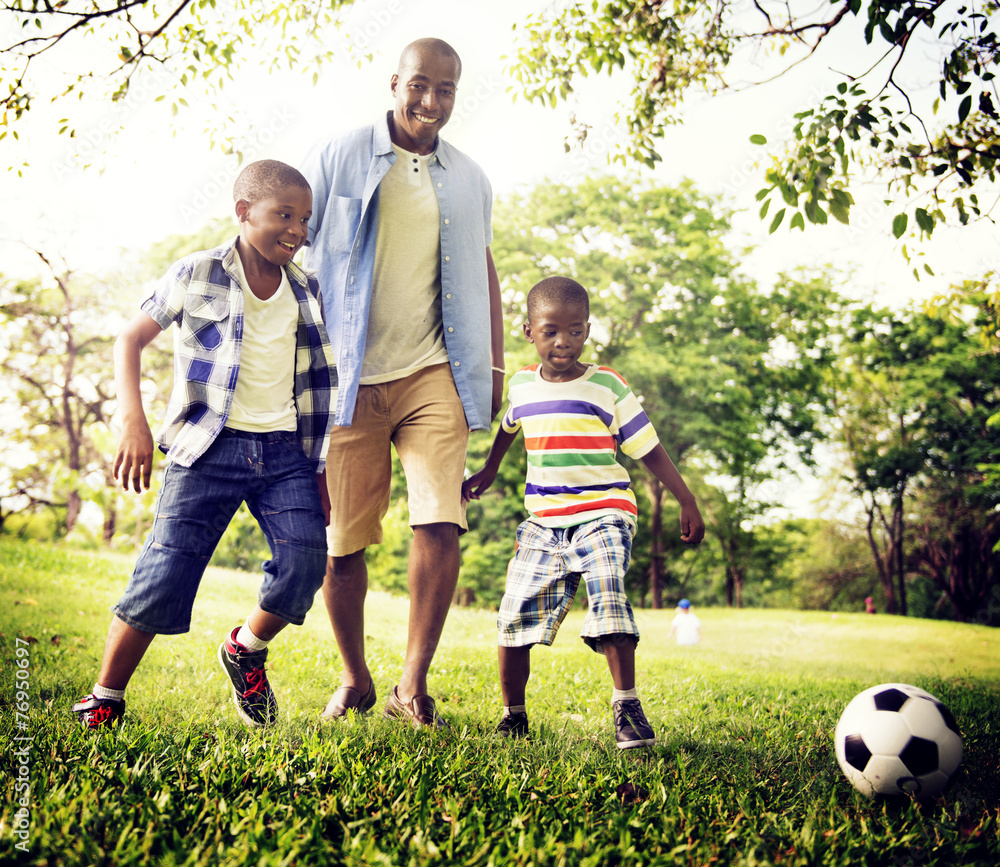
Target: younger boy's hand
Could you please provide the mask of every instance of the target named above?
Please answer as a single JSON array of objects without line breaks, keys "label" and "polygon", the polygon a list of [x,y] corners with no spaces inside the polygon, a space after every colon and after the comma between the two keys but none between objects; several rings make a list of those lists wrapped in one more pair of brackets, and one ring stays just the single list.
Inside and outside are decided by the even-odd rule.
[{"label": "younger boy's hand", "polygon": [[463,482],[462,487],[462,502],[466,503],[473,499],[478,500],[481,496],[492,484],[495,478],[495,474],[491,474],[485,469],[481,469]]},{"label": "younger boy's hand", "polygon": [[680,519],[681,535],[682,541],[693,545],[698,544],[703,540],[705,532],[704,521],[696,504],[692,502],[687,505],[682,505]]},{"label": "younger boy's hand", "polygon": [[124,490],[128,491],[131,480],[133,490],[137,493],[149,489],[151,480],[154,444],[148,427],[127,428],[123,431],[113,467],[114,479],[119,482]]}]

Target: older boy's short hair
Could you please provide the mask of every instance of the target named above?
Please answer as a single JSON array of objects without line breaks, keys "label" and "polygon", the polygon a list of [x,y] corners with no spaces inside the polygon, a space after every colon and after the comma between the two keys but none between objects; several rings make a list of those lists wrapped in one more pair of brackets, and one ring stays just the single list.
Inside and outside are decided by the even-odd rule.
[{"label": "older boy's short hair", "polygon": [[310,184],[301,172],[291,166],[277,160],[265,159],[248,164],[240,173],[235,182],[233,190],[234,201],[244,200],[251,204],[273,197],[283,188],[294,187],[311,191]]},{"label": "older boy's short hair", "polygon": [[529,292],[527,298],[527,310],[529,322],[534,320],[536,312],[541,305],[547,303],[564,306],[571,305],[580,305],[584,307],[587,316],[589,319],[589,296],[586,289],[578,282],[566,277],[555,276],[544,279],[535,285]]}]

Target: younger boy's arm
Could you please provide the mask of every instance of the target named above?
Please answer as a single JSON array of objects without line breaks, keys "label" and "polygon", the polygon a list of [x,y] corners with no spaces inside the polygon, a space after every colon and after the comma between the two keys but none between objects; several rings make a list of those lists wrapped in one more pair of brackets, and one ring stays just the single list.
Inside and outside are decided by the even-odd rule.
[{"label": "younger boy's arm", "polygon": [[704,537],[705,526],[694,497],[667,453],[660,443],[651,451],[641,458],[642,462],[676,499],[681,507],[680,523],[682,540],[691,544],[699,544]]},{"label": "younger boy's arm", "polygon": [[516,437],[518,432],[509,433],[501,426],[498,431],[493,442],[484,467],[464,481],[462,485],[462,499],[463,503],[473,499],[478,500],[481,496],[492,484],[496,476],[503,458]]},{"label": "younger boy's arm", "polygon": [[122,431],[113,469],[114,478],[121,483],[123,489],[128,491],[130,479],[135,493],[150,489],[154,443],[142,403],[140,387],[141,355],[143,350],[162,330],[159,324],[144,312],[139,312],[125,327],[114,345],[114,365],[117,396],[122,425]]}]

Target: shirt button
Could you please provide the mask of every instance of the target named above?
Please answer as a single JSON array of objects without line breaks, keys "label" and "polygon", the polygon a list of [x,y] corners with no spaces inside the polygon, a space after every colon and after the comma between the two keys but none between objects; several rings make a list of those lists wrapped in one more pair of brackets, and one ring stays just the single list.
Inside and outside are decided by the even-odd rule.
[{"label": "shirt button", "polygon": [[459,367],[461,366],[461,362],[460,361],[456,361],[454,364],[455,367]]},{"label": "shirt button", "polygon": [[450,256],[445,256],[444,259],[445,262],[450,262]]},{"label": "shirt button", "polygon": [[437,185],[438,188],[442,188],[443,186],[443,184],[439,182]]},{"label": "shirt button", "polygon": [[449,327],[448,330],[449,333],[451,333],[455,330],[454,329],[453,327]]},{"label": "shirt button", "polygon": [[447,299],[451,299],[452,296],[451,293],[446,293],[445,298]]},{"label": "shirt button", "polygon": [[446,218],[444,221],[445,225],[446,225],[450,224],[450,220]]}]

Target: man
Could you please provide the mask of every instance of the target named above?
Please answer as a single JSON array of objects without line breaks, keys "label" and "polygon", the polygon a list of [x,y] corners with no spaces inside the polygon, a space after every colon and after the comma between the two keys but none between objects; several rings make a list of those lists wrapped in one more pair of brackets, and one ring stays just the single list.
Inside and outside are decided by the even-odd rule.
[{"label": "man", "polygon": [[315,206],[308,233],[312,246],[308,264],[318,271],[330,335],[338,363],[339,387],[327,471],[331,500],[328,568],[322,592],[344,665],[341,683],[324,711],[324,719],[341,719],[352,709],[362,714],[376,704],[376,693],[364,653],[364,607],[367,590],[366,547],[382,541],[381,521],[388,507],[391,477],[390,444],[395,447],[406,475],[412,540],[408,569],[410,604],[407,645],[402,673],[386,704],[384,714],[421,727],[448,728],[427,692],[427,673],[442,632],[459,573],[459,534],[467,528],[461,492],[469,430],[488,428],[500,407],[503,384],[503,331],[499,283],[490,253],[492,192],[481,168],[438,136],[452,114],[462,65],[455,50],[442,40],[426,38],[406,46],[390,83],[395,108],[381,121],[324,144],[310,155],[302,171],[313,186]]}]

